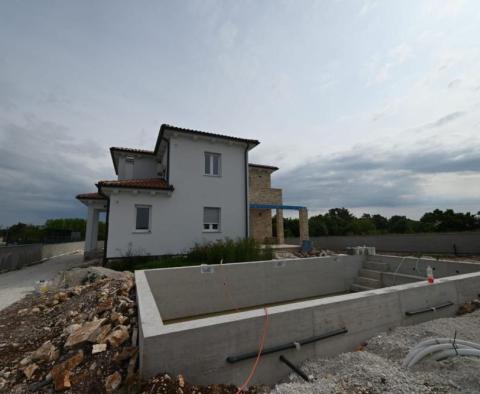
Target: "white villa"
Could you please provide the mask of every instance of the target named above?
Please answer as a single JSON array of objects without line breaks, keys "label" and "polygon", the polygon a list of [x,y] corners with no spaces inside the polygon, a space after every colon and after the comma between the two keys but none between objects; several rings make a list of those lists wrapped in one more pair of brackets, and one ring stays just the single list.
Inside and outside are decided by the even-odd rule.
[{"label": "white villa", "polygon": [[270,175],[276,167],[248,164],[248,152],[260,143],[256,140],[240,138],[164,125],[160,129],[154,151],[113,147],[109,149],[118,179],[114,180],[100,181],[96,184],[98,192],[77,195],[77,199],[88,207],[87,227],[84,252],[88,256],[97,250],[98,220],[100,212],[106,212],[107,228],[104,253],[106,259],[138,255],[150,255],[154,256],[183,253],[196,244],[227,238],[233,239],[248,237],[252,234],[259,240],[272,237],[271,228],[271,209],[277,209],[277,242],[283,243],[283,209],[295,209],[300,211],[300,236],[302,240],[308,238],[308,220],[306,207],[282,205],[282,190],[270,188]]}]

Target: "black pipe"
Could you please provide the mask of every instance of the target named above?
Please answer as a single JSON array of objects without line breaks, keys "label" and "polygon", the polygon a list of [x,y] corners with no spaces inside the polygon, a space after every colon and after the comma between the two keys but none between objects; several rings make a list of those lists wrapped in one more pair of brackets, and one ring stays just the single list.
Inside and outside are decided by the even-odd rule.
[{"label": "black pipe", "polygon": [[298,375],[308,382],[310,381],[309,377],[298,367],[294,364],[289,361],[284,355],[280,355],[279,360],[284,363],[289,367]]},{"label": "black pipe", "polygon": [[[315,336],[298,341],[276,346],[262,350],[261,355],[265,355],[289,349],[297,348],[298,344],[303,345],[312,343],[335,336],[343,334],[349,332],[345,327],[340,329],[334,330],[321,335]],[[246,353],[235,356],[228,356],[226,360],[229,363],[234,363],[245,360],[258,357],[258,352],[256,351],[254,352]]]},{"label": "black pipe", "polygon": [[448,301],[442,304],[430,307],[421,308],[416,310],[411,311],[407,311],[404,313],[408,316],[411,316],[424,313],[436,311],[436,310],[441,309],[454,305],[453,302]]}]

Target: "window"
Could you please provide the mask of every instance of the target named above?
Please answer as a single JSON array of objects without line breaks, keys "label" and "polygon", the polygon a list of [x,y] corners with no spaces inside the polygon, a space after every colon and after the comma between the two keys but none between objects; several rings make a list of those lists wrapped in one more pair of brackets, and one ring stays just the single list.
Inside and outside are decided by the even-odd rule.
[{"label": "window", "polygon": [[145,231],[145,232],[150,230],[150,220],[151,206],[136,206],[136,225],[135,229],[138,231]]},{"label": "window", "polygon": [[205,152],[205,175],[216,176],[220,176],[221,174],[221,154],[215,153]]},{"label": "window", "polygon": [[204,208],[203,231],[206,232],[220,232],[220,208],[206,207]]}]

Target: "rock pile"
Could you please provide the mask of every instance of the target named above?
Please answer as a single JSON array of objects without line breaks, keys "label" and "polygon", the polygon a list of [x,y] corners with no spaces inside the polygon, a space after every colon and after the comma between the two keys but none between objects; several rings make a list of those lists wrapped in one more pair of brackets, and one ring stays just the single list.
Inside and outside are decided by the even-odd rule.
[{"label": "rock pile", "polygon": [[[151,379],[142,389],[142,394],[224,394],[234,394],[238,393],[238,388],[234,385],[227,385],[213,384],[206,386],[196,386],[186,382],[183,376],[179,374],[176,378],[166,374],[161,374]],[[270,391],[267,387],[253,387],[253,386],[243,390],[242,393],[247,394],[264,394]]]},{"label": "rock pile", "polygon": [[295,252],[294,253],[295,256],[300,258],[315,257],[322,257],[335,255],[338,254],[329,250],[319,250],[313,249],[309,252],[305,252],[301,251]]},{"label": "rock pile", "polygon": [[137,365],[137,316],[133,274],[115,272],[110,279],[107,271],[102,271],[102,275],[90,275],[87,279],[95,282],[81,284],[65,289],[52,289],[46,294],[29,295],[20,301],[0,312],[0,392],[18,393],[35,392],[110,393],[125,387],[125,392],[138,392]]}]

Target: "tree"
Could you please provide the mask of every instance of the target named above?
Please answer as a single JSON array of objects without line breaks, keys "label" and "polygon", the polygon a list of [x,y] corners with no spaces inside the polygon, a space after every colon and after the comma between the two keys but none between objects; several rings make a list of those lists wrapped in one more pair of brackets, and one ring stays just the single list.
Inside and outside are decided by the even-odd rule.
[{"label": "tree", "polygon": [[413,232],[412,221],[404,216],[394,215],[389,219],[388,223],[388,227],[389,233],[411,233]]},{"label": "tree", "polygon": [[372,216],[372,220],[378,233],[382,233],[387,232],[388,228],[388,219],[379,214],[375,214]]}]

